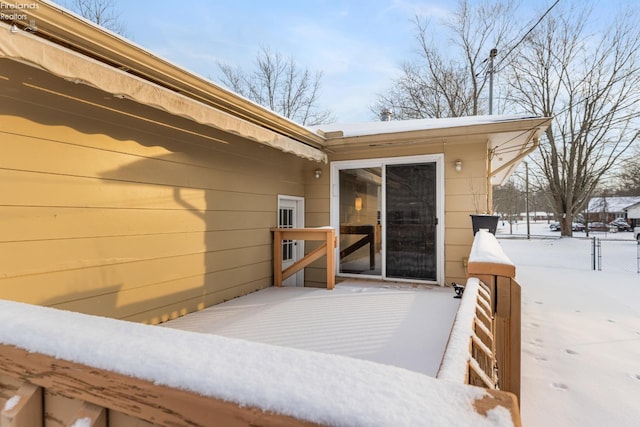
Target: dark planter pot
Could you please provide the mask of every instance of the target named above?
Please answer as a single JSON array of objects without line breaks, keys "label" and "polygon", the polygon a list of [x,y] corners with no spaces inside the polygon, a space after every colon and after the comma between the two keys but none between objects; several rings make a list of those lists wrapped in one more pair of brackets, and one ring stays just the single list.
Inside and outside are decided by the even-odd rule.
[{"label": "dark planter pot", "polygon": [[495,235],[498,223],[500,217],[498,215],[478,214],[472,214],[471,217],[472,222],[473,234],[475,235],[479,229],[488,229],[489,232]]}]

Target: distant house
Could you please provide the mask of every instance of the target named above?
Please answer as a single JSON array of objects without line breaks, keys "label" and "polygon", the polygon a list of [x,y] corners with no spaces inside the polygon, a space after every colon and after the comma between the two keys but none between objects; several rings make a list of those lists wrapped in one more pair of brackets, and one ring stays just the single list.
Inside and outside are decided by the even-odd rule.
[{"label": "distant house", "polygon": [[636,227],[640,227],[640,201],[638,201],[638,202],[632,205],[626,207],[625,210],[627,216],[627,220],[631,223],[631,226]]},{"label": "distant house", "polygon": [[[542,211],[536,211],[534,212],[529,212],[529,219],[532,221],[549,221],[553,219],[555,214],[551,213]],[[519,215],[519,220],[526,221],[527,216],[527,212],[521,212]]]},{"label": "distant house", "polygon": [[609,222],[617,218],[629,219],[627,209],[632,206],[640,203],[640,197],[594,197],[589,200],[587,211],[589,221]]},{"label": "distant house", "polygon": [[[2,177],[0,298],[155,324],[273,284],[272,227],[334,227],[338,235],[335,275],[441,285],[466,278],[465,263],[473,239],[469,214],[491,208],[491,186],[502,183],[527,154],[536,148],[539,135],[550,125],[548,117],[496,116],[327,125],[309,129],[280,116],[183,69],[114,34],[67,13],[52,3],[44,2],[28,12],[37,22],[37,32],[15,31],[1,22],[0,53],[0,173]],[[324,286],[325,276],[321,259],[290,280],[291,285]],[[282,262],[291,262],[311,248],[289,242]]]}]

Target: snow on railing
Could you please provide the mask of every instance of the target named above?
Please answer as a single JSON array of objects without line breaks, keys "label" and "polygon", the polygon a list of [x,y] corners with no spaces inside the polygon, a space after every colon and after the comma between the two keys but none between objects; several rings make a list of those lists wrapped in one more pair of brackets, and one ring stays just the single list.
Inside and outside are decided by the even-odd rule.
[{"label": "snow on railing", "polygon": [[490,310],[489,303],[490,296],[484,285],[476,278],[468,278],[462,298],[437,377],[443,379],[495,389],[498,385],[495,370],[495,352],[493,336],[493,316],[489,314]]},{"label": "snow on railing", "polygon": [[[492,317],[493,350],[498,373],[498,388],[515,394],[520,399],[521,354],[521,288],[515,279],[516,267],[504,252],[494,235],[485,230],[481,230],[476,233],[467,264],[467,273],[469,277],[478,279],[480,284],[479,293],[484,285],[489,295],[488,302],[490,309],[488,314],[486,308],[478,313],[478,320],[488,317]],[[480,344],[470,349],[478,358],[483,372],[488,373],[491,364],[483,354],[489,353]],[[482,336],[480,329],[476,328],[476,335]]]},{"label": "snow on railing", "polygon": [[468,272],[471,277],[477,269],[484,273],[488,268],[497,275],[508,277],[515,277],[515,266],[505,253],[494,235],[481,228],[475,235],[468,261]]}]

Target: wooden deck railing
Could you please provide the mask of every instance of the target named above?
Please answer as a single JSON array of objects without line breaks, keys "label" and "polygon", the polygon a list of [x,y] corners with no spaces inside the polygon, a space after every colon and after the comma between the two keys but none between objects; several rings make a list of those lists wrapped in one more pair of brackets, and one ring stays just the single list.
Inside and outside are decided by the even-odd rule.
[{"label": "wooden deck railing", "polygon": [[[520,400],[521,354],[521,289],[515,278],[515,267],[502,250],[494,235],[482,230],[476,234],[468,262],[468,278],[461,303],[438,377],[510,392]],[[466,357],[454,351],[462,347],[466,348]]]},{"label": "wooden deck railing", "polygon": [[[0,342],[0,427],[80,426],[119,427],[181,426],[188,427],[231,426],[318,426],[323,419],[330,425],[354,424],[359,425],[371,424],[371,412],[398,413],[408,410],[420,412],[419,419],[434,427],[448,427],[453,416],[460,425],[475,425],[488,419],[490,410],[497,425],[510,425],[498,420],[511,419],[514,426],[520,426],[517,402],[514,395],[496,390],[481,392],[476,387],[431,379],[416,373],[415,380],[394,368],[357,361],[328,359],[326,355],[274,347],[266,358],[260,375],[248,379],[241,368],[257,360],[246,343],[230,342],[221,347],[218,339],[208,342],[196,334],[184,337],[185,332],[68,312],[40,307],[34,309],[5,301],[1,306],[8,310],[0,325],[0,335],[6,342]],[[303,373],[295,387],[283,380],[282,373],[287,371],[293,359],[305,372],[326,369],[326,376],[305,382],[306,377]],[[423,400],[408,399],[403,394],[406,383],[425,387]],[[273,408],[283,408],[283,400],[293,407],[303,405],[304,410],[283,409],[301,415],[297,417],[274,412]],[[357,401],[352,408],[355,414],[344,414],[345,407],[342,403],[350,400]],[[202,362],[202,358],[230,368],[221,370]],[[175,345],[189,349],[174,357]],[[264,395],[256,386],[272,390],[275,395]],[[358,387],[342,387],[344,378]],[[220,382],[235,390],[230,395]],[[241,378],[234,383],[232,371]],[[20,334],[30,330],[28,340]],[[24,313],[24,318],[12,321]],[[203,390],[202,394],[188,390]],[[373,409],[371,399],[378,404]],[[47,326],[39,326],[46,319]]]},{"label": "wooden deck railing", "polygon": [[[237,404],[187,391],[161,385],[98,368],[27,351],[13,346],[0,344],[0,427],[37,427],[46,425],[65,426],[104,427],[196,426],[317,426],[318,424]],[[189,367],[175,365],[174,369],[188,371]]]},{"label": "wooden deck railing", "polygon": [[456,317],[442,363],[437,376],[439,378],[494,389],[499,389],[497,370],[494,331],[494,317],[492,313],[490,292],[489,288],[474,277],[467,280],[461,304],[457,313]]},{"label": "wooden deck railing", "polygon": [[[131,377],[111,370],[25,349],[11,344],[0,342],[0,427],[32,427],[45,425],[118,427],[179,426],[312,426],[320,424],[229,401],[212,395],[203,395],[174,386],[161,385],[154,381]],[[452,397],[439,400],[438,405],[425,399],[426,421],[435,426],[449,425],[448,418],[435,415],[445,412],[455,417],[470,417],[468,412],[460,411],[465,399],[458,401],[459,395],[466,395],[468,384],[481,385],[487,389],[486,394],[472,393],[477,396],[473,403],[474,413],[486,417],[488,412],[498,407],[509,412],[513,426],[521,426],[518,403],[520,380],[520,289],[514,279],[516,268],[495,247],[495,237],[481,234],[474,242],[468,266],[470,274],[438,377],[458,381],[459,388],[449,381],[433,381],[434,393]],[[277,229],[277,247],[283,239],[305,239],[311,235],[313,240],[324,240],[327,247],[334,247],[333,229],[313,229],[312,233]],[[75,327],[73,340],[79,349],[87,349],[95,345],[96,330],[79,331]],[[68,319],[40,338],[44,343],[56,342],[55,335],[69,326]],[[113,338],[105,337],[100,346],[100,354],[120,353],[120,347],[109,344]],[[136,358],[142,361],[158,357],[158,351],[141,348]],[[173,372],[189,372],[196,363],[185,363],[185,366],[170,366]],[[149,329],[144,336],[155,335],[156,329]],[[398,411],[407,402],[395,402]],[[77,324],[83,324],[82,315],[78,314]],[[366,389],[368,381],[364,380],[361,385]],[[207,353],[215,353],[213,346]],[[320,247],[315,254],[324,252]]]},{"label": "wooden deck railing", "polygon": [[[326,256],[326,281],[328,289],[333,289],[335,285],[335,264],[334,251],[336,244],[335,229],[328,227],[320,227],[318,228],[273,228],[274,238],[274,252],[273,256],[274,282],[274,286],[282,286],[283,281],[297,272],[324,256]],[[324,243],[284,270],[282,270],[282,261],[283,253],[282,249],[284,240],[301,240],[322,241]]]}]

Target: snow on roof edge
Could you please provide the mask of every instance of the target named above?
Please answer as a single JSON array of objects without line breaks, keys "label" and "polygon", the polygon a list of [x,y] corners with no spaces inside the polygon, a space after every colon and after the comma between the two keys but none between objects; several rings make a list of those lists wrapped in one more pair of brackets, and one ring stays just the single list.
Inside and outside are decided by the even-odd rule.
[{"label": "snow on roof edge", "polygon": [[541,119],[544,117],[519,114],[511,115],[489,115],[443,118],[416,119],[406,120],[378,121],[366,122],[336,123],[306,127],[312,131],[319,133],[341,132],[343,137],[352,137],[378,134],[424,130],[490,124],[531,119]]}]

